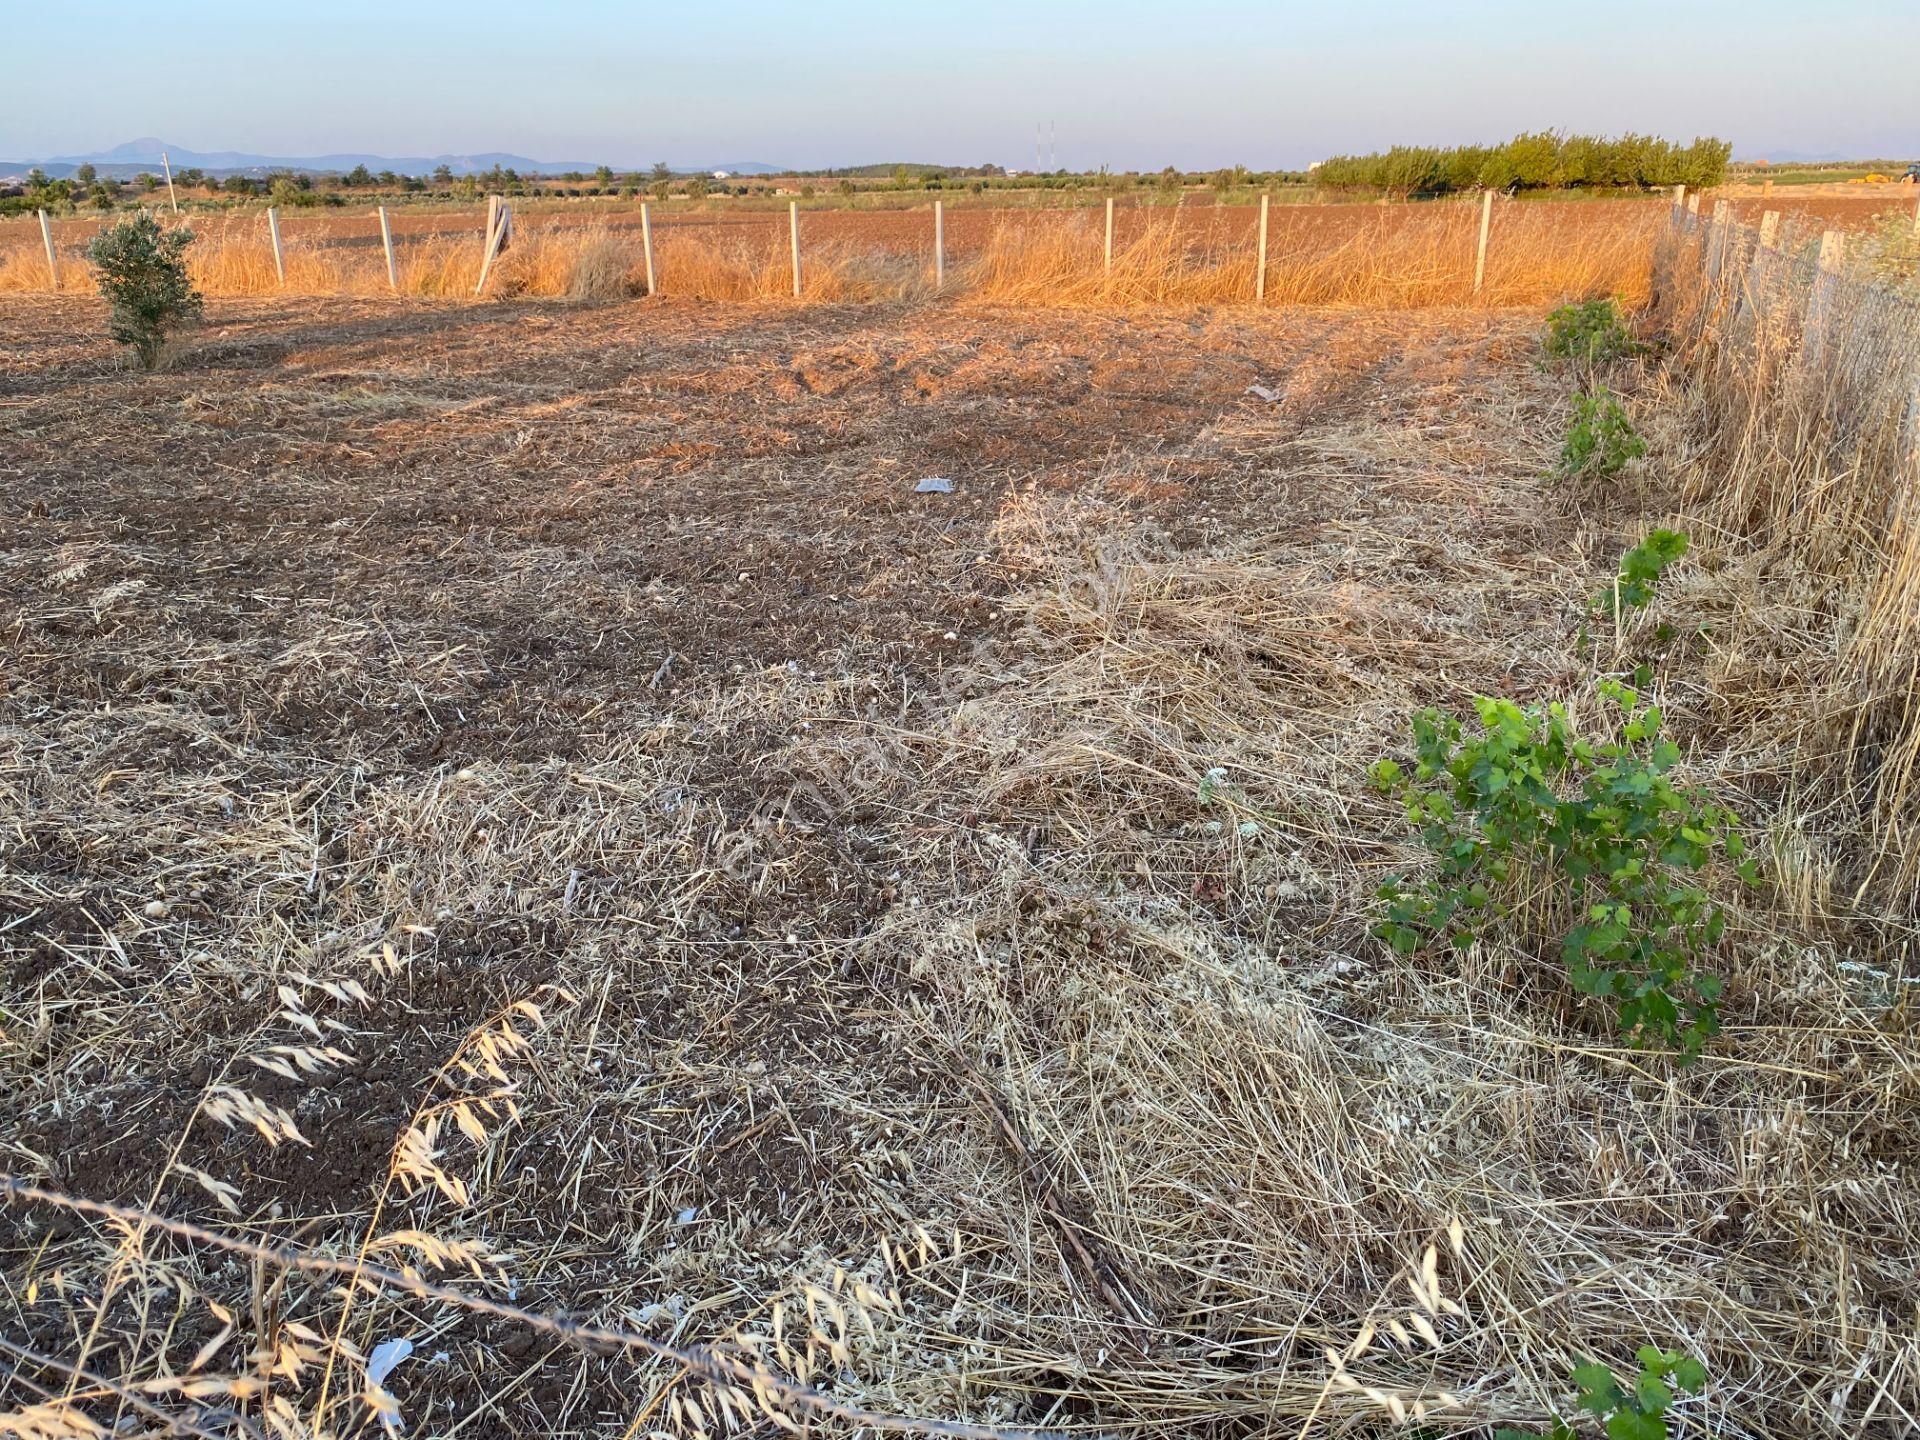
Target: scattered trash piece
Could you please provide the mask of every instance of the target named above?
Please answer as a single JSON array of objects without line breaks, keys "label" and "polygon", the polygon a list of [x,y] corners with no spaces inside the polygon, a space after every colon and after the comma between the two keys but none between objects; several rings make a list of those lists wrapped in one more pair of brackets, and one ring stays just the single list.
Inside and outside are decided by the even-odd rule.
[{"label": "scattered trash piece", "polygon": [[396,1367],[413,1353],[414,1345],[409,1338],[399,1337],[384,1341],[376,1345],[368,1357],[366,1365],[367,1382],[371,1386],[381,1386]]},{"label": "scattered trash piece", "polygon": [[678,1213],[675,1218],[676,1225],[687,1225],[693,1223],[697,1217],[698,1212],[697,1207],[686,1209]]},{"label": "scattered trash piece", "polygon": [[951,479],[944,477],[934,476],[921,479],[915,487],[915,493],[928,493],[949,494],[953,493],[953,483]]},{"label": "scattered trash piece", "polygon": [[1268,403],[1276,403],[1283,398],[1282,392],[1260,384],[1253,384],[1244,392]]}]

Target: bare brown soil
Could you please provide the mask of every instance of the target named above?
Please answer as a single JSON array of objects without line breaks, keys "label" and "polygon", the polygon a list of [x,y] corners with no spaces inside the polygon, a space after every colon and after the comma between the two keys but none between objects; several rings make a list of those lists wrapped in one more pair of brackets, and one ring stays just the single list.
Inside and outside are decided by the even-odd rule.
[{"label": "bare brown soil", "polygon": [[[910,977],[862,958],[862,938],[928,880],[902,871],[917,829],[970,824],[967,814],[902,812],[882,794],[829,793],[777,757],[835,708],[843,725],[909,735],[980,687],[1022,648],[1003,598],[1033,583],[1006,516],[1058,496],[1097,500],[1176,551],[1269,530],[1310,547],[1381,504],[1368,482],[1321,480],[1298,431],[1335,435],[1387,404],[1444,414],[1480,376],[1525,373],[1532,322],[1487,314],[1379,321],[1318,315],[1073,317],[633,305],[593,309],[216,302],[195,345],[168,374],[129,374],[101,340],[97,305],[9,304],[0,398],[9,525],[0,554],[6,628],[4,896],[8,1164],[85,1195],[225,1218],[167,1157],[234,1183],[255,1223],[314,1242],[349,1240],[381,1190],[395,1141],[465,1032],[516,998],[557,1005],[568,1040],[543,1051],[543,1092],[492,1167],[498,1234],[518,1249],[528,1299],[578,1309],[649,1246],[673,1272],[679,1212],[755,1254],[751,1274],[794,1254],[871,1245],[871,1186],[896,1194],[913,1149],[970,1133],[992,1154],[992,1123],[949,1054],[909,1038]],[[489,1373],[493,1331],[459,1327],[436,1342],[458,1356],[451,1376],[421,1369],[410,1410],[498,1401],[497,1433],[540,1433],[558,1408],[588,1426],[634,1402],[602,1363],[524,1354],[524,1383]],[[370,1012],[312,996],[354,1062],[296,1082],[248,1067],[238,1057],[289,1036],[271,992],[288,971],[370,977],[362,956],[386,942],[411,961]],[[637,805],[669,834],[530,854],[471,893],[449,878],[526,825],[633,827]],[[194,1117],[207,1085],[226,1081],[290,1111],[312,1144],[277,1144]],[[1263,903],[1209,867],[1167,880],[1192,903],[1253,916]],[[7,1270],[45,1272],[44,1231],[3,1214]],[[471,816],[431,843],[419,829],[448,804]],[[1472,513],[1448,505],[1422,527],[1440,542]],[[1244,392],[1259,380],[1288,390],[1276,418]],[[56,1349],[62,1322],[48,1309],[28,1329]],[[951,496],[913,493],[927,475],[952,477]]]},{"label": "bare brown soil", "polygon": [[[210,300],[206,327],[161,375],[123,369],[91,300],[0,298],[0,659],[0,1168],[46,1184],[336,1256],[416,1262],[422,1235],[495,1253],[470,1289],[688,1344],[788,1333],[765,1363],[879,1411],[1108,1433],[1281,1437],[1384,1425],[1384,1401],[1335,1385],[1324,1356],[1407,1309],[1407,1269],[1436,1244],[1445,1349],[1354,1356],[1365,1385],[1478,1427],[1543,1420],[1576,1356],[1653,1341],[1701,1351],[1755,1433],[1871,1433],[1910,1387],[1834,1384],[1897,1364],[1916,1294],[1903,1214],[1912,1045],[1854,1008],[1850,980],[1742,911],[1723,1049],[1685,1077],[1623,1047],[1537,953],[1511,946],[1400,961],[1368,934],[1378,880],[1413,857],[1403,821],[1364,778],[1420,705],[1569,697],[1592,719],[1579,609],[1645,524],[1626,485],[1602,500],[1543,484],[1564,431],[1566,379],[1541,365],[1538,315],[1494,310],[1021,312],[979,307]],[[386,1290],[345,1307],[333,1282],[13,1205],[0,1210],[0,1337],[126,1380],[254,1372],[293,1346],[272,1394],[343,1433],[373,1433],[354,1356],[401,1334],[419,1347],[389,1382],[415,1434],[698,1436],[683,1375]],[[1666,702],[1688,753],[1712,733],[1703,626]],[[1727,762],[1709,777],[1760,818],[1794,789],[1790,767]],[[0,1383],[12,1406],[69,1383],[36,1359]],[[269,1400],[230,1389],[249,1424]]]}]

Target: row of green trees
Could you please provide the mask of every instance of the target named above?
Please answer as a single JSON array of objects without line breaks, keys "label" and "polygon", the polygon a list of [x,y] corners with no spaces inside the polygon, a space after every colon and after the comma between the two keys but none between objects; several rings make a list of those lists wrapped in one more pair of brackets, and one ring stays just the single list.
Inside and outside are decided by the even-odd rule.
[{"label": "row of green trees", "polygon": [[1632,134],[1614,137],[1539,132],[1521,135],[1500,146],[1396,147],[1381,153],[1330,158],[1315,171],[1315,183],[1327,188],[1434,194],[1481,188],[1508,190],[1564,188],[1711,187],[1723,181],[1731,152],[1730,142],[1708,136],[1684,145],[1655,137]]}]

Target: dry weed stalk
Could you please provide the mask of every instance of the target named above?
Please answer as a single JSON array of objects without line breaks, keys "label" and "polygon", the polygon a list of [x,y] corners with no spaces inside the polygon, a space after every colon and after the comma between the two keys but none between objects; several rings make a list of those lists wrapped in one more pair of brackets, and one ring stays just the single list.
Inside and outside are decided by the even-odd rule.
[{"label": "dry weed stalk", "polygon": [[[678,1348],[637,1333],[534,1312],[422,1278],[417,1272],[384,1269],[360,1259],[349,1261],[284,1245],[264,1245],[144,1211],[65,1195],[0,1174],[0,1194],[13,1201],[40,1205],[176,1237],[202,1252],[224,1252],[285,1271],[339,1277],[349,1294],[386,1287],[469,1312],[521,1324],[563,1342],[599,1352],[628,1352],[671,1364],[710,1385],[713,1424],[721,1430],[748,1429],[763,1421],[796,1434],[803,1433],[796,1415],[884,1432],[941,1436],[953,1440],[1041,1440],[1047,1432],[873,1413],[786,1378],[743,1357],[707,1347]],[[807,1345],[823,1343],[829,1360],[846,1363],[847,1318],[835,1293],[815,1287],[804,1294],[813,1334]],[[210,1377],[150,1382],[124,1387],[139,1394],[212,1394],[243,1401],[264,1392],[265,1379]],[[288,1336],[273,1371],[294,1378],[331,1352],[323,1336],[296,1321],[287,1323]],[[49,1424],[65,1427],[45,1431],[50,1440],[106,1433],[72,1408],[70,1402],[7,1417],[8,1424]],[[689,1435],[706,1435],[709,1418],[695,1401],[676,1396]],[[886,1298],[862,1284],[853,1289],[862,1309],[884,1307]],[[319,1436],[330,1432],[301,1426],[285,1433]],[[784,1352],[810,1371],[814,1365],[786,1348]]]}]

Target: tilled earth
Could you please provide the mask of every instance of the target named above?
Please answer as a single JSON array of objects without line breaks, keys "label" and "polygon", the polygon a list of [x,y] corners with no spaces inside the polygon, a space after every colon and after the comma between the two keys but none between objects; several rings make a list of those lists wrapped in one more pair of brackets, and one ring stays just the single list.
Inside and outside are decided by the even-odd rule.
[{"label": "tilled earth", "polygon": [[[902,859],[920,837],[979,817],[797,773],[781,757],[828,709],[885,745],[913,746],[937,717],[1019,679],[1015,604],[1037,577],[1007,517],[1086,495],[1170,554],[1198,554],[1257,535],[1340,559],[1395,495],[1416,572],[1464,537],[1535,555],[1540,537],[1480,508],[1478,465],[1517,475],[1543,455],[1551,386],[1535,375],[1534,317],[1483,313],[1017,314],[939,309],[221,302],[170,369],[150,377],[121,367],[92,302],[0,302],[0,876],[0,1062],[4,1167],[55,1188],[322,1246],[433,1213],[432,1186],[394,1161],[408,1127],[465,1105],[485,1143],[446,1133],[442,1163],[465,1174],[473,1216],[444,1226],[512,1251],[522,1301],[651,1322],[632,1294],[676,1292],[673,1334],[699,1334],[702,1309],[738,1319],[755,1289],[919,1223],[917,1167],[952,1134],[992,1151],[995,1124],[966,1068],[908,1036],[913,977],[875,967],[864,937],[938,883]],[[395,1379],[410,1414],[487,1433],[618,1432],[661,1391],[543,1340],[401,1306],[441,1360]],[[98,1276],[84,1226],[15,1209],[0,1216],[11,1330],[43,1350],[135,1374],[155,1343],[179,1366],[216,1327],[186,1286],[122,1290],[89,1348],[84,1313],[21,1298],[62,1271]],[[263,1314],[318,1301],[297,1286],[231,1275],[194,1282]],[[971,1234],[1023,1180],[1010,1165],[943,1220]],[[1219,883],[1196,876],[1192,903],[1226,906]],[[497,1070],[472,1059],[509,1026]],[[1539,618],[1519,596],[1495,629]]]}]

